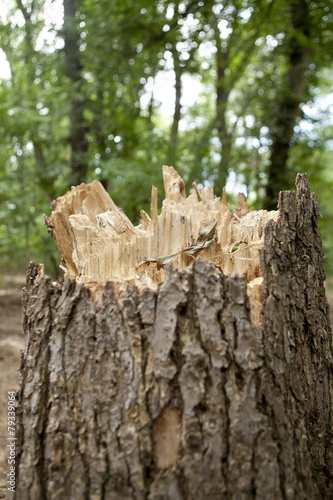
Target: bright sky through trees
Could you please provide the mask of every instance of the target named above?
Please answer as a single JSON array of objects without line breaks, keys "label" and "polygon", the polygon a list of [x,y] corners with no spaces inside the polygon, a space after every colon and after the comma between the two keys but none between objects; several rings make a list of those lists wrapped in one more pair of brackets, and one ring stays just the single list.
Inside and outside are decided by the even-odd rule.
[{"label": "bright sky through trees", "polygon": [[[63,47],[63,39],[58,36],[58,31],[63,25],[63,9],[62,0],[46,0],[44,5],[43,14],[45,25],[37,39],[36,50],[43,49],[50,52]],[[166,61],[164,70],[157,73],[154,89],[154,97],[161,102],[161,112],[165,117],[173,115],[175,98],[175,75],[173,69],[172,53],[167,50],[164,54]],[[315,99],[311,106],[305,104],[302,108],[305,114],[313,120],[323,119],[329,124],[333,124],[333,93]],[[194,105],[201,91],[200,81],[185,74],[182,78],[182,84],[184,88],[182,99],[182,105],[185,109]],[[10,67],[4,51],[0,48],[0,79],[10,79]],[[227,20],[221,20],[218,25],[221,39],[227,39],[232,31]],[[140,102],[143,107],[147,107],[151,96],[152,86],[149,78],[145,88],[147,92],[141,97]],[[185,35],[196,22],[192,16],[185,21],[181,30]],[[298,125],[305,133],[313,131],[313,124],[306,120],[302,120]],[[201,48],[201,55],[209,57],[216,51],[216,47],[208,44],[205,48]],[[3,21],[8,14],[8,1],[2,0],[0,17]],[[268,34],[266,41],[268,49],[276,47],[278,43],[277,39]],[[24,18],[18,10],[12,21],[19,26],[24,26]],[[245,20],[249,19],[253,10],[252,7],[242,11],[239,16]],[[187,59],[186,44],[179,42],[178,47],[182,52],[183,58]],[[171,19],[174,13],[174,7],[171,3],[168,7],[166,18]],[[180,123],[180,130],[184,130],[187,126],[184,118]],[[219,4],[214,10],[219,13],[223,4]],[[169,32],[170,27],[167,23],[162,29]],[[259,45],[264,42],[259,38],[255,44]],[[283,32],[278,38],[284,38]]]}]

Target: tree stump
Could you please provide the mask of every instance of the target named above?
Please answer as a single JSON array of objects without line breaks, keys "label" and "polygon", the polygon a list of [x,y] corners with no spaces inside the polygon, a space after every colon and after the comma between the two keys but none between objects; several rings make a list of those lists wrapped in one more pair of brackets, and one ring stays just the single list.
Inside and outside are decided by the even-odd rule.
[{"label": "tree stump", "polygon": [[172,168],[164,167],[166,199],[160,216],[157,211],[157,194],[153,187],[150,217],[142,211],[140,225],[135,228],[98,183],[77,186],[56,202],[47,224],[59,247],[66,277],[54,283],[44,275],[42,265],[30,264],[24,296],[24,325],[26,348],[22,358],[18,416],[19,424],[16,488],[15,499],[163,500],[208,499],[316,499],[333,497],[332,336],[324,287],[323,251],[318,226],[319,208],[305,174],[297,174],[297,192],[280,192],[278,212],[250,212],[242,195],[236,211],[230,213],[225,199],[215,198],[210,188],[200,191],[195,184],[193,194],[186,199],[184,182]]}]

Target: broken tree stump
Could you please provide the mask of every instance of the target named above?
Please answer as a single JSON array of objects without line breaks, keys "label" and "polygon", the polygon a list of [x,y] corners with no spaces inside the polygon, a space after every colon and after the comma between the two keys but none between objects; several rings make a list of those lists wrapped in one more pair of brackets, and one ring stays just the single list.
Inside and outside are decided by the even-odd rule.
[{"label": "broken tree stump", "polygon": [[281,192],[278,212],[249,212],[241,196],[237,211],[230,213],[226,201],[217,199],[209,187],[200,192],[196,185],[193,194],[186,198],[184,182],[171,167],[163,167],[166,196],[160,216],[157,211],[157,194],[153,187],[150,216],[142,211],[140,225],[135,228],[98,183],[78,186],[58,200],[46,222],[59,247],[66,278],[52,284],[40,265],[30,265],[24,297],[24,328],[27,346],[22,357],[16,490],[15,499],[124,499],[174,500],[197,499],[329,499],[333,494],[332,336],[324,287],[323,253],[318,226],[319,209],[305,174],[297,175],[297,192]]}]

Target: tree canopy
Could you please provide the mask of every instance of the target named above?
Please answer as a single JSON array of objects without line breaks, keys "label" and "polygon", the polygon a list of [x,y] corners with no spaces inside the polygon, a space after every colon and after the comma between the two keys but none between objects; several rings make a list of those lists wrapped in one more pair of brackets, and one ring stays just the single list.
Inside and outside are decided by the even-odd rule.
[{"label": "tree canopy", "polygon": [[0,89],[0,202],[0,229],[2,270],[25,268],[29,259],[38,260],[47,253],[54,269],[59,259],[43,225],[42,212],[49,214],[51,201],[61,195],[72,185],[98,179],[135,223],[141,208],[148,207],[147,185],[153,184],[162,189],[161,165],[173,165],[190,185],[194,179],[200,185],[211,183],[218,195],[224,186],[241,185],[253,208],[276,208],[278,191],[293,187],[296,172],[308,172],[312,189],[318,194],[322,215],[321,227],[329,265],[333,258],[331,241],[333,208],[330,202],[333,180],[332,159],[333,100],[331,90],[333,75],[331,66],[333,15],[329,3],[319,0],[210,0],[206,1],[122,0],[12,0],[3,11],[0,22],[0,52],[3,67]]}]

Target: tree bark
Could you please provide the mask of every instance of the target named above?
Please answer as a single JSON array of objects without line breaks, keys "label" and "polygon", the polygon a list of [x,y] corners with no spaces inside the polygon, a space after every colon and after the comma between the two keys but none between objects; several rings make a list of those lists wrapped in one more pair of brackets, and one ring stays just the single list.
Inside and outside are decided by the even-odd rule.
[{"label": "tree bark", "polygon": [[324,287],[323,253],[318,225],[319,210],[316,198],[311,192],[305,174],[297,176],[297,192],[280,193],[278,221],[272,220],[266,225],[264,245],[260,251],[260,263],[264,281],[262,327],[253,326],[245,277],[237,275],[224,275],[210,262],[199,257],[188,267],[179,271],[167,266],[167,278],[157,289],[129,286],[121,294],[112,282],[107,282],[99,295],[71,279],[52,283],[37,264],[30,265],[24,297],[24,327],[27,346],[22,359],[16,489],[15,499],[173,499],[310,499],[330,498],[333,492],[332,336]]}]

